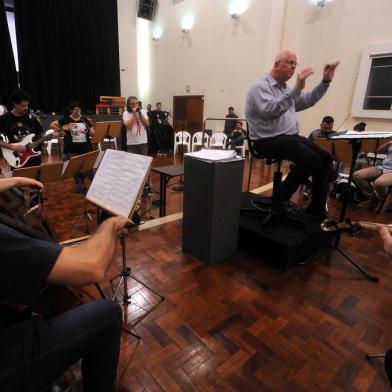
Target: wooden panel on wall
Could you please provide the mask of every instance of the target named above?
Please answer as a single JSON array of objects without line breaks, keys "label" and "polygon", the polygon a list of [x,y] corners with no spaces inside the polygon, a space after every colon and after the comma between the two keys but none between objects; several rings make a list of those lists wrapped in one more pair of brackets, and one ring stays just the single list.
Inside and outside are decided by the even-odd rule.
[{"label": "wooden panel on wall", "polygon": [[200,95],[193,96],[173,96],[173,122],[174,130],[177,132],[185,130],[192,134],[203,129],[204,96]]}]

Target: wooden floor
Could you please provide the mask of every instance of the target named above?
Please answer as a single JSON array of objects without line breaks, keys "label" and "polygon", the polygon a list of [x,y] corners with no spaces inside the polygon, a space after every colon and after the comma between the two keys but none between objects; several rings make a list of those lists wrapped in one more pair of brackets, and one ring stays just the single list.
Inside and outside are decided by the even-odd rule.
[{"label": "wooden floor", "polygon": [[[286,272],[281,272],[253,257],[240,253],[226,262],[215,266],[208,266],[181,252],[181,219],[170,223],[130,234],[127,240],[127,262],[136,276],[166,296],[164,301],[135,282],[131,284],[132,304],[125,309],[128,325],[135,325],[133,332],[141,336],[141,342],[124,333],[119,371],[121,391],[310,391],[375,391],[389,391],[382,360],[366,361],[365,354],[383,352],[392,346],[392,260],[383,252],[381,242],[376,234],[362,232],[355,237],[343,236],[341,246],[381,280],[378,284],[372,283],[337,253],[318,259],[307,265],[293,268]],[[83,206],[83,197],[73,192],[72,180],[46,186],[48,200],[47,211],[62,239],[67,239]],[[270,183],[273,170],[258,162],[252,180],[251,189]],[[352,218],[390,223],[392,216],[388,212],[383,215],[350,209],[347,215]],[[168,215],[182,211],[182,194],[171,190],[169,185],[168,198]],[[102,286],[109,295],[109,279],[119,271],[121,259],[119,253]],[[159,215],[156,209],[148,210],[149,200],[143,202],[145,219]],[[173,158],[155,158],[154,166],[173,163]],[[340,205],[333,200],[331,214],[336,214]],[[153,186],[158,189],[158,177],[152,174]],[[85,290],[93,295],[98,295],[93,286]],[[84,235],[81,230],[75,235]]]}]

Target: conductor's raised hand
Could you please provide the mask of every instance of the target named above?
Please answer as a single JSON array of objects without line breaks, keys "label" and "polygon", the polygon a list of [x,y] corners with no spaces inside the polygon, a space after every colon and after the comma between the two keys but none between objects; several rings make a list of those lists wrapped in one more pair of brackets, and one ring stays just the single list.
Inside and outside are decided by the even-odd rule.
[{"label": "conductor's raised hand", "polygon": [[328,82],[329,82],[333,79],[334,75],[336,69],[339,64],[339,60],[335,62],[326,64],[324,68],[323,77],[323,81]]},{"label": "conductor's raised hand", "polygon": [[305,86],[305,82],[308,77],[313,74],[313,69],[311,68],[306,68],[300,72],[297,76],[296,88],[301,91],[302,90],[303,90]]}]

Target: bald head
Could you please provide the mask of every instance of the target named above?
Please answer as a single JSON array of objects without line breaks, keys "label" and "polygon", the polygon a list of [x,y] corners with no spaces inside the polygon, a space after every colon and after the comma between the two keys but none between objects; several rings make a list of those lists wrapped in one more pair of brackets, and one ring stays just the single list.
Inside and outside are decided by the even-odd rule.
[{"label": "bald head", "polygon": [[294,51],[286,50],[281,52],[277,55],[275,59],[274,66],[270,73],[273,78],[278,82],[282,84],[286,83],[293,75],[297,66],[297,57]]},{"label": "bald head", "polygon": [[276,57],[275,59],[275,63],[286,60],[286,59],[291,57],[292,56],[296,56],[295,52],[288,50],[287,50],[280,52]]}]

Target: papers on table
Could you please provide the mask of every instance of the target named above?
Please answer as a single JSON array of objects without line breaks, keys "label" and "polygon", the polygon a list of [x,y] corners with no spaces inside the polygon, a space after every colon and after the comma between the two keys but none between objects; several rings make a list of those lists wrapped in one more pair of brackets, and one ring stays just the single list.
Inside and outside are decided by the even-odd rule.
[{"label": "papers on table", "polygon": [[184,155],[199,159],[209,161],[229,161],[234,159],[238,159],[236,151],[232,150],[222,150],[206,149],[202,149],[202,150],[196,152],[188,153]]},{"label": "papers on table", "polygon": [[330,136],[330,139],[377,139],[388,138],[392,137],[392,131],[369,131],[359,132],[361,131],[348,130],[347,132],[343,133],[339,133],[338,135],[334,135]]}]

